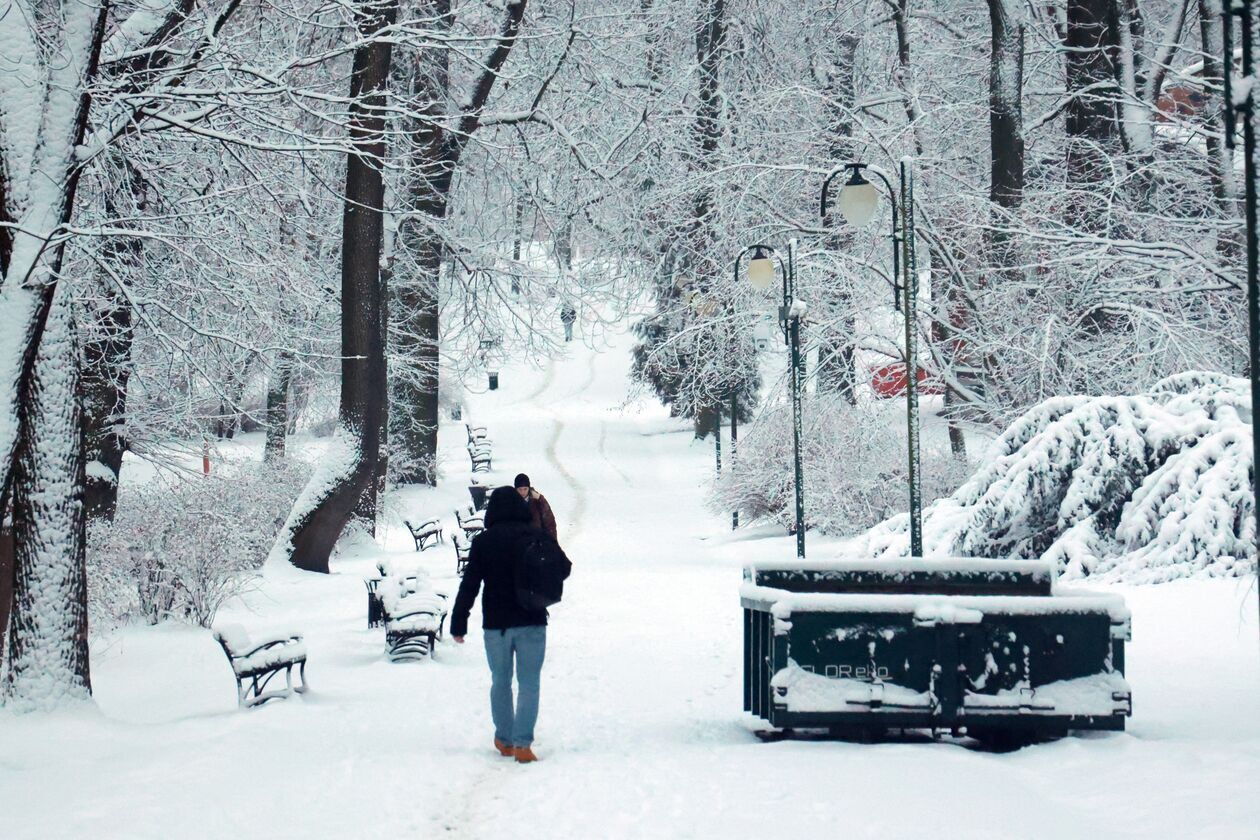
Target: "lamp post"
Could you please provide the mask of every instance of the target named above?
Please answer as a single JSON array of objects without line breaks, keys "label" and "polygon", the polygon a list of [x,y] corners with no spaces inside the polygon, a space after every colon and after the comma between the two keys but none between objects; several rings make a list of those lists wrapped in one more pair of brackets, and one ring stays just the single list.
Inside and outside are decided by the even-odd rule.
[{"label": "lamp post", "polygon": [[[1240,114],[1243,118],[1244,188],[1247,268],[1246,273],[1250,389],[1251,393],[1253,453],[1260,453],[1260,290],[1258,284],[1257,193],[1255,114],[1256,94],[1254,84],[1256,77],[1254,15],[1251,0],[1226,0],[1222,4],[1223,51],[1224,125],[1225,145],[1231,152],[1228,165],[1233,166],[1233,154],[1236,144],[1235,121]],[[1233,89],[1234,56],[1233,37],[1233,19],[1236,15],[1240,26],[1242,55],[1241,74],[1248,84],[1241,97]],[[1260,541],[1260,471],[1252,467],[1253,505],[1257,519],[1257,540]],[[1260,580],[1260,543],[1257,547],[1257,576]]]},{"label": "lamp post", "polygon": [[910,160],[904,157],[899,164],[899,194],[882,170],[861,162],[851,162],[835,169],[825,178],[821,188],[820,213],[824,223],[827,217],[829,190],[832,180],[847,171],[850,175],[842,187],[837,203],[844,219],[855,227],[864,226],[873,218],[878,200],[878,192],[874,184],[864,176],[864,172],[874,175],[885,187],[891,205],[894,291],[900,293],[900,309],[904,312],[905,362],[907,410],[908,468],[910,535],[910,554],[914,557],[922,557],[921,487],[916,306],[918,289],[914,243],[913,174]]},{"label": "lamp post", "polygon": [[[767,291],[773,284],[776,275],[775,258],[779,263],[779,273],[782,278],[782,304],[779,317],[785,340],[790,349],[790,365],[789,378],[791,391],[794,463],[795,511],[795,527],[798,558],[805,558],[805,526],[803,484],[803,469],[801,449],[801,385],[800,320],[804,307],[795,298],[795,281],[794,260],[796,241],[794,237],[788,243],[786,259],[773,247],[762,244],[752,245],[740,252],[735,259],[733,268],[735,283],[739,281],[740,262],[745,255],[752,253],[747,266],[747,277],[751,286],[758,291]],[[732,417],[734,417],[735,403],[732,397]],[[732,521],[737,523],[737,514]]]}]

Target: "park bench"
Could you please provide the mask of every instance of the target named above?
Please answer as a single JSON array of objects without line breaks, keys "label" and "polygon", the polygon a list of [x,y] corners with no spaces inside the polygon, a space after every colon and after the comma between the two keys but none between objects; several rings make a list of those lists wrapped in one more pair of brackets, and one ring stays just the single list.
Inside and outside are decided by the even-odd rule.
[{"label": "park bench", "polygon": [[466,423],[465,424],[467,432],[468,444],[471,446],[476,440],[488,440],[487,431],[485,426],[476,426]]},{"label": "park bench", "polygon": [[471,464],[471,471],[474,473],[480,473],[489,472],[492,468],[492,453],[491,448],[488,442],[481,442],[474,444],[470,444],[468,448]]},{"label": "park bench", "polygon": [[[260,640],[252,640],[247,632],[238,625],[227,625],[217,629],[214,634],[228,659],[237,682],[238,705],[242,707],[252,707],[273,699],[307,691],[308,687],[305,677],[306,648],[301,635],[289,634],[270,635]],[[271,680],[283,670],[286,688],[268,691],[267,687]],[[301,685],[294,687],[292,677],[292,669],[297,666]]]},{"label": "park bench", "polygon": [[385,581],[381,600],[386,632],[386,649],[391,661],[403,661],[434,657],[435,643],[442,637],[447,610],[447,596],[432,590],[423,575],[404,578],[390,578]]},{"label": "park bench", "polygon": [[365,578],[364,582],[367,589],[368,607],[368,625],[369,629],[384,625],[384,611],[380,600],[379,587],[382,582],[383,578]]},{"label": "park bench", "polygon": [[417,551],[424,551],[429,547],[443,541],[443,531],[440,521],[436,519],[430,519],[418,525],[414,525],[408,520],[403,521],[413,538]]},{"label": "park bench", "polygon": [[380,588],[383,582],[391,578],[404,578],[415,574],[415,572],[396,569],[385,560],[379,560],[376,565],[378,574],[376,578],[365,578],[364,582],[367,590],[367,602],[368,624],[369,629],[385,625],[385,614],[381,599],[382,594]]},{"label": "park bench", "polygon": [[468,561],[471,545],[468,539],[456,533],[452,535],[452,542],[455,549],[457,560],[457,574],[462,577]]},{"label": "park bench", "polygon": [[454,511],[459,528],[464,531],[465,536],[469,541],[484,529],[484,514],[479,512],[474,512],[470,506],[467,513],[462,513],[458,508]]}]

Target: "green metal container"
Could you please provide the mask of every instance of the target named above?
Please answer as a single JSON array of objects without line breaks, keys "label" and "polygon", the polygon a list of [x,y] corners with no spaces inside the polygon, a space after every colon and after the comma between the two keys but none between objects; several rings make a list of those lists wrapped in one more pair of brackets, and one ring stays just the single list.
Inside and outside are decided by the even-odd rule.
[{"label": "green metal container", "polygon": [[1059,589],[1051,566],[1029,561],[956,560],[936,561],[911,560],[894,563],[767,563],[746,567],[741,596],[744,613],[744,708],[777,729],[824,728],[870,734],[893,728],[942,730],[996,739],[1011,733],[1057,735],[1072,729],[1122,729],[1131,709],[1129,688],[1124,679],[1124,644],[1130,633],[1129,614],[1121,597]]}]

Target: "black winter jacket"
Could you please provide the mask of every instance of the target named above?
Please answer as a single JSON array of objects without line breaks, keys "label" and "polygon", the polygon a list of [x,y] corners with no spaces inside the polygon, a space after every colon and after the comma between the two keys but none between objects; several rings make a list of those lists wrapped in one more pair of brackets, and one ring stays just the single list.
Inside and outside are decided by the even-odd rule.
[{"label": "black winter jacket", "polygon": [[492,492],[486,510],[484,531],[473,539],[468,560],[451,615],[450,632],[452,636],[466,636],[469,613],[484,581],[485,589],[482,599],[483,615],[482,627],[485,631],[547,624],[547,610],[525,610],[517,602],[513,572],[518,547],[529,533],[538,533],[549,539],[545,532],[532,527],[529,506],[512,487],[501,487]]}]

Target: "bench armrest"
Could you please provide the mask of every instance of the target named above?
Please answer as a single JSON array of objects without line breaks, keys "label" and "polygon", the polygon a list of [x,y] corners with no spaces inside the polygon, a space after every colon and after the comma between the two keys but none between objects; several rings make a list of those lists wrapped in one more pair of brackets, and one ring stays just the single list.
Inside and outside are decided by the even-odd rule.
[{"label": "bench armrest", "polygon": [[302,643],[303,637],[299,635],[293,635],[280,638],[275,638],[262,642],[246,653],[240,654],[233,654],[233,658],[247,658],[261,651],[277,646],[283,646],[294,643]]}]

